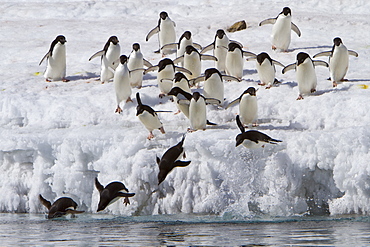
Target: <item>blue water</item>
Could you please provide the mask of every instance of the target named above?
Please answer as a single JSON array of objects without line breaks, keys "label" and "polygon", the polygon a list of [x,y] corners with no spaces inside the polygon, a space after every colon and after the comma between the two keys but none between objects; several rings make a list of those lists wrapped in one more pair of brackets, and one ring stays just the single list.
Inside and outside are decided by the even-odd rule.
[{"label": "blue water", "polygon": [[370,217],[344,217],[340,218],[326,217],[255,218],[251,219],[228,219],[224,217],[190,215],[156,216],[127,217],[99,214],[86,214],[80,215],[76,218],[65,218],[53,220],[47,220],[44,215],[22,214],[0,214],[0,246],[28,245],[35,246],[170,246],[210,245],[215,246],[240,246],[244,245],[273,246],[291,245],[302,246],[370,246]]}]

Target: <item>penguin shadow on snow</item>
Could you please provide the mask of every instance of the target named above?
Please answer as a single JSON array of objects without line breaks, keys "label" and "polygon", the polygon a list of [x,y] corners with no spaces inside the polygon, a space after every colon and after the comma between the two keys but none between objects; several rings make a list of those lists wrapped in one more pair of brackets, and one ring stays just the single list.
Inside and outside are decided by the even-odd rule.
[{"label": "penguin shadow on snow", "polygon": [[258,73],[256,69],[243,69],[243,77],[247,75],[250,75]]},{"label": "penguin shadow on snow", "polygon": [[318,49],[330,49],[333,47],[331,46],[324,45],[322,46],[318,46],[304,47],[300,47],[288,49],[287,53],[288,52],[292,52],[298,50],[303,50]]},{"label": "penguin shadow on snow", "polygon": [[329,93],[331,93],[347,91],[354,86],[353,84],[343,85],[344,84],[340,84],[336,87],[329,88],[318,90],[310,95],[310,97],[315,96],[320,96]]},{"label": "penguin shadow on snow", "polygon": [[70,81],[85,80],[95,79],[99,79],[99,75],[95,73],[89,72],[82,72],[75,75],[65,77]]}]

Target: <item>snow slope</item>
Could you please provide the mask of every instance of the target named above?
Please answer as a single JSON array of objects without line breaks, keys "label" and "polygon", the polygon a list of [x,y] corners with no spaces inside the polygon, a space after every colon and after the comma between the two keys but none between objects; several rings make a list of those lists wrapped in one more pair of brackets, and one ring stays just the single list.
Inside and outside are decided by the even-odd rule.
[{"label": "snow slope", "polygon": [[[370,27],[369,22],[370,2],[357,0],[349,2],[340,0],[304,1],[215,1],[199,0],[179,1],[66,1],[62,4],[57,1],[0,1],[0,113],[0,212],[45,212],[38,200],[38,193],[53,201],[61,196],[72,196],[83,210],[96,212],[99,196],[93,181],[97,175],[102,185],[117,180],[123,182],[135,196],[126,208],[122,202],[112,204],[103,212],[124,215],[138,215],[192,213],[252,216],[258,214],[285,216],[301,214],[342,214],[349,213],[370,214],[370,137],[369,122],[370,89],[363,89],[370,84]],[[162,56],[152,52],[158,49],[157,36],[145,43],[145,36],[157,23],[159,13],[164,9],[175,22],[178,38],[186,29],[192,32],[194,41],[204,46],[212,42],[217,29],[224,28],[239,20],[247,20],[248,30],[226,34],[232,39],[243,43],[244,49],[256,53],[267,51],[270,56],[286,65],[295,62],[296,54],[302,51],[312,54],[331,49],[333,37],[340,36],[347,48],[359,52],[359,58],[350,57],[350,67],[346,77],[350,80],[332,89],[327,67],[316,68],[318,82],[317,93],[297,102],[298,91],[294,70],[281,75],[281,68],[277,67],[277,78],[283,83],[268,90],[258,86],[258,77],[254,62],[245,62],[243,82],[225,82],[225,97],[229,103],[250,86],[258,88],[259,125],[257,129],[283,142],[278,145],[268,145],[263,149],[249,150],[242,147],[235,148],[235,137],[239,132],[235,122],[238,106],[226,110],[208,106],[208,119],[219,124],[206,130],[187,134],[184,146],[190,165],[185,168],[176,168],[158,188],[157,183],[158,168],[155,159],[179,141],[189,126],[189,121],[181,114],[159,113],[167,134],[155,131],[155,139],[146,140],[148,133],[135,115],[136,101],[124,105],[122,115],[113,113],[116,107],[113,83],[101,84],[98,80],[100,65],[99,58],[89,62],[88,58],[103,47],[110,35],[118,36],[123,54],[129,55],[133,42],[139,42],[145,58],[156,65]],[[289,53],[279,53],[271,51],[270,39],[271,25],[259,27],[258,23],[264,19],[277,16],[285,5],[292,9],[293,22],[300,28],[302,35],[299,39],[293,32]],[[60,81],[47,83],[42,76],[46,64],[39,67],[38,63],[48,50],[52,40],[59,34],[66,35],[68,84]],[[177,110],[173,102],[159,98],[155,72],[145,75],[142,89],[133,89],[132,98],[139,90],[143,102],[158,110]],[[204,61],[202,70],[214,66],[213,61]]]}]

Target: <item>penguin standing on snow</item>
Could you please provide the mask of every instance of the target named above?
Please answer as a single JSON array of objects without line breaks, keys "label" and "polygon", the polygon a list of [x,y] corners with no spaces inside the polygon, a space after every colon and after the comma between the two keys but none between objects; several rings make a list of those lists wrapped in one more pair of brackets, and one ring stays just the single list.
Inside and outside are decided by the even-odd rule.
[{"label": "penguin standing on snow", "polygon": [[101,57],[101,68],[100,79],[102,83],[108,82],[108,81],[114,77],[114,71],[118,65],[115,61],[119,60],[120,55],[120,51],[121,51],[118,38],[115,36],[111,36],[106,43],[103,49],[103,50],[97,52],[89,58],[89,61],[97,57]]},{"label": "penguin standing on snow", "polygon": [[191,92],[186,91],[181,88],[176,86],[177,87],[173,87],[168,94],[169,96],[173,96],[174,97],[174,101],[179,111],[176,114],[180,112],[182,112],[188,119],[189,117],[189,104],[185,103],[181,103],[181,102],[187,100],[185,101],[190,102],[193,96],[192,96]]},{"label": "penguin standing on snow", "polygon": [[180,161],[179,159],[181,156],[186,157],[183,146],[185,135],[184,135],[181,141],[176,145],[168,149],[164,154],[161,159],[157,156],[156,161],[159,167],[158,180],[158,185],[163,182],[168,174],[176,167],[184,167],[188,166],[191,162],[192,161]]},{"label": "penguin standing on snow", "polygon": [[65,82],[70,81],[65,78],[66,74],[66,51],[65,42],[67,42],[64,36],[62,35],[58,35],[52,42],[49,50],[42,59],[39,64],[40,66],[44,60],[47,59],[47,67],[44,76],[47,82],[49,82],[52,80],[62,80]]},{"label": "penguin standing on snow", "polygon": [[136,193],[129,193],[128,189],[125,186],[122,182],[112,182],[110,183],[106,186],[101,185],[97,178],[95,178],[95,185],[100,195],[97,212],[104,210],[106,207],[115,202],[122,197],[124,197],[124,203],[126,206],[130,204],[129,197],[133,197]]},{"label": "penguin standing on snow", "polygon": [[256,89],[254,87],[250,87],[242,93],[239,98],[236,99],[229,104],[226,109],[227,109],[231,106],[237,103],[239,103],[239,109],[240,121],[243,126],[247,126],[251,124],[254,126],[258,125],[257,124],[258,116],[258,109],[256,93]]},{"label": "penguin standing on snow", "polygon": [[278,49],[287,52],[291,41],[291,30],[293,30],[300,38],[301,34],[301,33],[299,29],[291,20],[291,9],[288,7],[284,7],[282,12],[275,18],[271,18],[264,20],[258,24],[261,26],[267,24],[273,24],[272,32],[271,36],[272,40],[272,49],[274,50]]},{"label": "penguin standing on snow", "polygon": [[294,69],[296,70],[296,76],[298,84],[299,91],[299,95],[297,101],[303,99],[303,95],[312,93],[316,91],[317,79],[315,70],[315,66],[321,66],[330,67],[326,62],[317,60],[312,60],[308,54],[303,52],[297,53],[297,59],[296,63],[291,64],[285,67],[282,72],[283,74],[288,71]]},{"label": "penguin standing on snow", "polygon": [[[148,41],[154,34],[158,33],[159,37],[159,47],[160,49],[155,53],[157,53],[161,52],[161,48],[166,45],[168,44],[175,43],[176,41],[176,35],[175,30],[176,24],[170,18],[167,13],[163,11],[160,13],[160,17],[158,21],[158,25],[149,32],[146,37],[146,41]],[[168,49],[162,49],[162,54],[164,55]]]},{"label": "penguin standing on snow", "polygon": [[[174,102],[175,102],[178,109],[178,112],[175,113],[175,115],[181,112],[183,112],[186,117],[188,118],[189,114],[189,109],[188,105],[183,104],[179,104],[177,103],[180,98],[182,97],[178,98],[177,95],[178,93],[183,94],[182,91],[186,93],[192,97],[191,95],[191,91],[189,81],[183,73],[179,72],[177,72],[174,79],[173,83],[173,87],[168,94],[170,97],[172,94],[173,98]],[[182,90],[180,91],[178,89],[174,90],[174,88],[178,88]],[[182,98],[183,100],[185,96],[183,96]]]},{"label": "penguin standing on snow", "polygon": [[158,70],[157,80],[158,84],[158,86],[161,92],[159,95],[160,99],[161,98],[168,94],[168,93],[171,89],[173,85],[173,81],[175,74],[175,70],[190,74],[191,75],[192,73],[188,70],[186,69],[181,67],[175,66],[172,60],[168,58],[164,58],[156,65],[149,68],[144,72],[145,74],[151,71]]},{"label": "penguin standing on snow", "polygon": [[213,49],[213,54],[217,59],[216,64],[216,68],[221,72],[225,72],[226,69],[225,64],[228,46],[230,42],[238,43],[242,48],[242,44],[238,42],[234,41],[230,41],[225,32],[223,29],[217,29],[215,37],[213,43],[210,44],[203,48],[203,50],[199,53],[203,54],[208,51]]},{"label": "penguin standing on snow", "polygon": [[78,205],[77,204],[77,203],[70,198],[68,197],[62,197],[56,200],[52,205],[50,201],[49,201],[42,197],[40,193],[39,198],[39,199],[44,206],[49,210],[48,214],[48,218],[50,219],[64,216],[68,214],[70,214],[73,216],[76,214],[84,213],[84,211],[77,211],[76,209]]},{"label": "penguin standing on snow", "polygon": [[150,140],[150,139],[154,138],[154,136],[152,132],[154,129],[159,129],[163,135],[164,133],[165,135],[165,131],[162,124],[159,119],[157,113],[150,106],[142,104],[139,93],[136,94],[137,104],[138,102],[136,117],[137,115],[139,119],[148,130],[149,134],[147,138]]},{"label": "penguin standing on snow", "polygon": [[243,56],[250,56],[254,57],[257,56],[253,53],[245,51],[243,51],[241,46],[237,43],[232,42],[228,44],[228,49],[225,62],[226,72],[227,75],[233,76],[239,79],[241,79],[243,75],[243,71],[244,61]]},{"label": "penguin standing on snow", "polygon": [[358,53],[354,51],[350,50],[348,50],[339,37],[337,37],[333,39],[334,44],[331,51],[320,52],[312,57],[315,58],[321,56],[329,56],[329,68],[330,72],[331,80],[333,84],[333,87],[336,87],[338,83],[345,80],[344,78],[347,72],[349,63],[349,55],[353,56],[358,57]]},{"label": "penguin standing on snow", "polygon": [[265,86],[266,84],[266,89],[267,89],[271,88],[273,84],[278,83],[278,81],[275,77],[276,70],[274,65],[278,65],[284,68],[284,65],[279,62],[272,59],[271,58],[266,52],[262,52],[255,57],[249,58],[246,60],[248,61],[252,60],[256,60],[256,67],[260,80],[259,86],[260,85]]},{"label": "penguin standing on snow", "polygon": [[240,145],[241,144],[247,148],[258,148],[262,147],[263,148],[266,143],[272,144],[276,144],[283,141],[279,140],[273,139],[272,138],[265,134],[256,130],[253,130],[245,131],[244,127],[241,122],[239,118],[239,115],[236,116],[236,121],[241,133],[236,136],[236,147]]},{"label": "penguin standing on snow", "polygon": [[184,68],[190,71],[192,75],[189,75],[189,79],[193,79],[201,75],[201,60],[212,60],[217,61],[217,58],[211,55],[200,54],[197,49],[190,45],[186,47],[184,55],[175,59],[173,62],[176,64],[180,62],[183,62],[184,66]]},{"label": "penguin standing on snow", "polygon": [[199,77],[194,80],[194,84],[201,82],[199,81],[204,81],[203,93],[205,97],[206,98],[210,98],[217,99],[220,103],[220,105],[223,105],[224,101],[224,85],[223,80],[234,80],[240,82],[238,78],[231,76],[226,75],[222,75],[216,68],[210,68],[206,70],[205,71],[204,76]]},{"label": "penguin standing on snow", "polygon": [[130,72],[127,65],[127,56],[121,54],[120,58],[120,62],[118,66],[115,71],[113,80],[116,96],[117,103],[117,107],[115,111],[116,113],[120,113],[123,111],[122,110],[119,105],[121,101],[125,100],[127,102],[125,103],[132,101],[130,95],[131,97],[131,92],[132,92],[130,84]]},{"label": "penguin standing on snow", "polygon": [[[160,49],[177,49],[177,57],[184,55],[186,47],[190,45],[194,47],[199,50],[203,49],[202,48],[202,46],[192,41],[192,35],[190,31],[185,31],[180,38],[178,43],[173,43],[165,45]],[[184,66],[182,61],[179,65]]]},{"label": "penguin standing on snow", "polygon": [[131,87],[135,87],[140,88],[142,87],[143,74],[143,70],[138,70],[136,69],[141,69],[145,66],[144,65],[149,68],[149,67],[153,66],[152,65],[149,61],[145,60],[142,53],[141,52],[140,48],[140,44],[136,43],[134,43],[132,47],[133,49],[131,53],[128,58],[128,62],[127,65],[129,70],[133,72],[130,73],[130,83]]}]

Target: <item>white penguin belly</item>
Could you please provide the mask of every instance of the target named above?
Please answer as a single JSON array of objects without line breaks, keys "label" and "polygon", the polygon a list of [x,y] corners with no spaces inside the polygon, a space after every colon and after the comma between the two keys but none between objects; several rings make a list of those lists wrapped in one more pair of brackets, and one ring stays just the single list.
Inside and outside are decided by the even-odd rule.
[{"label": "white penguin belly", "polygon": [[53,51],[53,55],[48,58],[48,64],[45,72],[44,77],[48,79],[59,80],[65,78],[66,72],[66,52],[65,45],[61,45],[60,43],[56,44]]},{"label": "white penguin belly", "polygon": [[107,82],[114,77],[114,74],[111,67],[109,66],[110,62],[107,60],[105,56],[103,56],[101,66],[101,70],[100,79],[103,83]]},{"label": "white penguin belly", "polygon": [[108,49],[105,55],[106,59],[106,65],[111,67],[111,68],[115,69],[117,68],[119,64],[120,50],[120,44],[114,45],[111,44],[108,48]]},{"label": "white penguin belly", "polygon": [[158,71],[157,79],[159,88],[161,92],[167,94],[171,89],[173,85],[174,71],[172,67],[173,66],[166,66],[164,69],[159,72]]},{"label": "white penguin belly", "polygon": [[138,115],[139,119],[144,125],[147,129],[149,131],[153,131],[154,129],[158,129],[162,127],[162,123],[159,120],[158,116],[154,116],[148,112],[146,111],[145,110],[142,114]]},{"label": "white penguin belly", "polygon": [[221,106],[224,102],[224,85],[222,79],[217,75],[219,74],[214,74],[204,82],[204,87],[203,92],[205,97],[208,98],[212,98],[217,99],[221,102]]},{"label": "white penguin belly", "polygon": [[227,52],[225,66],[226,64],[226,71],[228,75],[236,77],[240,79],[242,78],[243,74],[243,63],[244,65],[243,57],[239,50],[236,50],[232,52]]},{"label": "white penguin belly", "polygon": [[273,65],[266,59],[265,59],[263,63],[260,65],[257,61],[256,66],[257,70],[261,83],[269,85],[272,85],[275,79],[275,70]]},{"label": "white penguin belly", "polygon": [[348,50],[344,47],[339,47],[337,48],[336,48],[333,55],[330,59],[329,66],[331,76],[331,80],[337,82],[343,80],[347,72],[349,63]]},{"label": "white penguin belly", "polygon": [[290,16],[288,17],[279,17],[276,22],[273,26],[272,31],[272,44],[277,48],[283,50],[287,50],[290,44],[291,40],[291,18]]},{"label": "white penguin belly", "polygon": [[176,102],[176,105],[179,111],[180,110],[188,119],[189,117],[189,105],[187,104],[179,104],[177,103],[178,99],[175,95],[174,97],[174,101]]},{"label": "white penguin belly", "polygon": [[199,56],[200,55],[195,52],[193,52],[189,55],[185,54],[184,57],[184,68],[188,69],[193,74],[188,76],[188,79],[193,79],[198,77],[201,73],[201,61]]},{"label": "white penguin belly", "polygon": [[258,143],[251,141],[247,139],[245,139],[242,144],[244,147],[252,149],[260,148],[265,144],[262,142],[258,142]]},{"label": "white penguin belly", "polygon": [[189,117],[191,125],[191,128],[194,130],[205,129],[206,127],[206,107],[205,103],[203,99],[199,99],[198,102],[194,102],[196,101],[192,99],[189,108]]},{"label": "white penguin belly", "polygon": [[176,37],[175,28],[173,23],[172,20],[168,19],[164,20],[161,20],[159,36],[160,47],[164,46],[164,45],[172,43],[176,43]]},{"label": "white penguin belly", "polygon": [[128,69],[133,72],[130,72],[130,83],[131,87],[140,87],[142,86],[143,72],[142,70],[133,71],[134,70],[136,69],[143,68],[143,56],[141,55],[131,54],[128,63]]},{"label": "white penguin belly", "polygon": [[118,105],[121,101],[126,100],[131,97],[131,87],[129,83],[129,74],[128,70],[123,68],[124,67],[120,65],[116,70],[114,75],[114,79],[113,80],[116,94],[117,102]]},{"label": "white penguin belly", "polygon": [[216,40],[215,45],[214,51],[214,55],[217,59],[216,64],[216,68],[220,71],[224,71],[226,70],[225,63],[227,52],[227,48],[229,43],[229,39],[224,36],[224,38],[220,40]]},{"label": "white penguin belly", "polygon": [[317,81],[315,70],[311,62],[307,63],[305,62],[297,67],[296,75],[298,84],[299,91],[300,95],[306,94],[310,94],[312,89],[316,89]]},{"label": "white penguin belly", "polygon": [[239,104],[239,113],[242,124],[247,125],[256,123],[258,116],[258,111],[257,100],[256,96],[252,96],[248,94],[243,96]]}]

